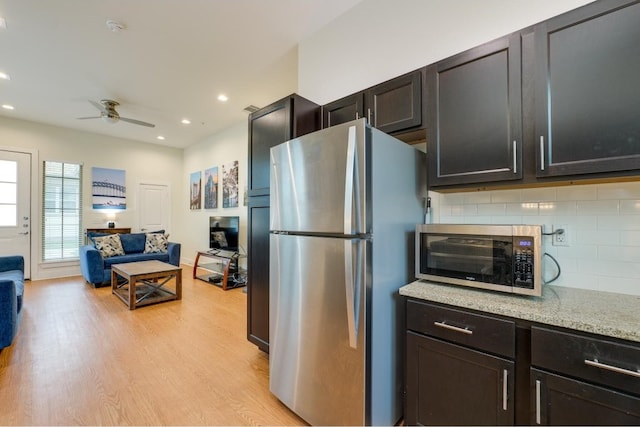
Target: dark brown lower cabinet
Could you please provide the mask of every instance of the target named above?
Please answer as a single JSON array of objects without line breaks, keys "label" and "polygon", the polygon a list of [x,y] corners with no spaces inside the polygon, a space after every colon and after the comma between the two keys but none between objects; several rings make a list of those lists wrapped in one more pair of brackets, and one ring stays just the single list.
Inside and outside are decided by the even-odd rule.
[{"label": "dark brown lower cabinet", "polygon": [[248,247],[247,268],[248,272],[247,289],[247,339],[256,345],[262,350],[268,353],[269,349],[269,221],[270,217],[269,196],[249,197],[248,210]]},{"label": "dark brown lower cabinet", "polygon": [[407,335],[406,398],[405,425],[514,425],[514,379],[515,365],[513,361],[408,331]]},{"label": "dark brown lower cabinet", "polygon": [[640,425],[640,398],[623,393],[607,388],[597,386],[584,382],[532,368],[531,374],[532,417],[531,425]]}]

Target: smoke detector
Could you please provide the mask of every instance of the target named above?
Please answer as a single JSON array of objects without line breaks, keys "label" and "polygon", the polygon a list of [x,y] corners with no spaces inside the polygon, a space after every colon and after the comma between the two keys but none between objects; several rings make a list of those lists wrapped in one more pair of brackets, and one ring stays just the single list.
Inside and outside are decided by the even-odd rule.
[{"label": "smoke detector", "polygon": [[124,24],[118,22],[113,20],[107,20],[106,23],[107,27],[113,32],[118,33],[125,29],[126,28]]}]

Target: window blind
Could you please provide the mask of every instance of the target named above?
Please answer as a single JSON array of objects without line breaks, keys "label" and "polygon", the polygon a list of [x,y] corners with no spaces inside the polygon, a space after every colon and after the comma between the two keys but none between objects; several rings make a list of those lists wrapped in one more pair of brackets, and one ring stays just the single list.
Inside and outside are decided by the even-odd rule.
[{"label": "window blind", "polygon": [[79,249],[83,242],[82,227],[82,165],[60,162],[44,161],[43,188],[42,249],[42,261],[79,259]]}]

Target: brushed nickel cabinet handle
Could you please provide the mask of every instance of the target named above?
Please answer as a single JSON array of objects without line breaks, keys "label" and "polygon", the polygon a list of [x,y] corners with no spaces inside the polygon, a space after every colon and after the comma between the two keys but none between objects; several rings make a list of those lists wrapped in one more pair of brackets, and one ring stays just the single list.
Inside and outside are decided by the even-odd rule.
[{"label": "brushed nickel cabinet handle", "polygon": [[593,360],[589,360],[585,359],[584,362],[586,365],[614,372],[639,378],[640,378],[640,372],[637,372],[622,368],[602,363],[597,360],[598,359]]},{"label": "brushed nickel cabinet handle", "polygon": [[434,325],[442,328],[462,333],[469,335],[473,335],[473,331],[468,329],[467,327],[463,328],[462,328],[447,324],[444,322],[434,322]]},{"label": "brushed nickel cabinet handle", "polygon": [[541,135],[540,138],[540,146],[541,166],[541,170],[544,171],[545,169],[545,165],[544,146],[544,136]]},{"label": "brushed nickel cabinet handle", "polygon": [[536,424],[541,424],[541,382],[540,380],[536,380]]},{"label": "brushed nickel cabinet handle", "polygon": [[513,173],[516,174],[517,174],[517,142],[515,139],[513,142]]},{"label": "brushed nickel cabinet handle", "polygon": [[503,371],[503,410],[506,411],[507,409],[508,389],[508,372],[505,368]]}]

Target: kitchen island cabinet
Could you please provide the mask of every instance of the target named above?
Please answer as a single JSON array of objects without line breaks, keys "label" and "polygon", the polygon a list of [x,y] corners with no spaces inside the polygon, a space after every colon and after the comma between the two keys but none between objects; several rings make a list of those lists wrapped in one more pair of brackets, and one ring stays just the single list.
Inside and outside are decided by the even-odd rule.
[{"label": "kitchen island cabinet", "polygon": [[[640,297],[577,289],[545,286],[542,297],[514,296],[417,280],[399,290],[406,298],[406,317],[407,337],[406,346],[405,423],[472,424],[591,425],[638,425],[640,414],[640,331],[636,318]],[[515,384],[507,383],[507,402],[515,404],[515,416],[506,420],[488,417],[499,403],[499,374],[489,375],[491,363],[503,362],[496,369],[512,375]],[[456,407],[438,400],[438,393],[456,397],[456,391],[467,399]],[[459,407],[474,414],[472,421],[461,418]],[[442,323],[474,334],[438,327],[435,323]],[[481,330],[493,331],[489,339],[479,339]],[[508,344],[513,339],[513,331],[504,325],[515,325],[515,346]],[[446,408],[446,413],[438,414],[439,408]],[[480,392],[486,384],[491,386]],[[456,370],[465,374],[459,377]]]},{"label": "kitchen island cabinet", "polygon": [[296,94],[292,94],[249,115],[248,168],[248,217],[247,280],[247,339],[268,353],[269,339],[269,203],[270,181],[270,148],[289,140],[320,129],[321,125],[320,106]]}]

